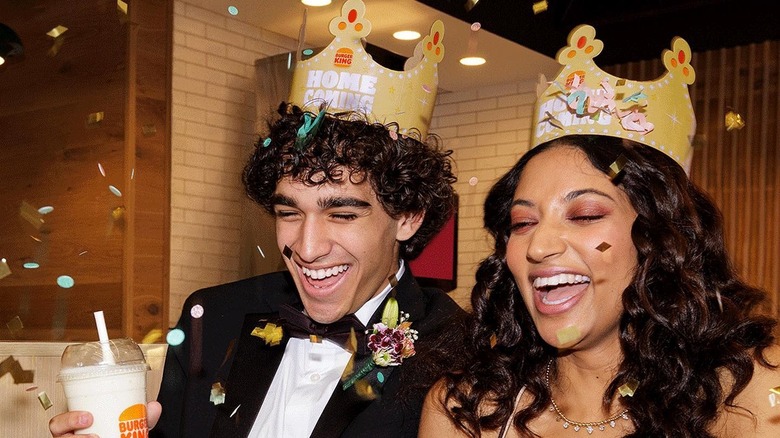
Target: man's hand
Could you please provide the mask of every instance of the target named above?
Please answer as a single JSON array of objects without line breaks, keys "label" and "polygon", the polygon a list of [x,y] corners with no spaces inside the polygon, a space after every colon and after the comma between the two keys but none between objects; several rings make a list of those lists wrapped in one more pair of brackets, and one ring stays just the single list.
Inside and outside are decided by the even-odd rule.
[{"label": "man's hand", "polygon": [[[88,436],[95,437],[95,435],[75,435],[74,431],[89,427],[93,421],[92,413],[81,411],[70,411],[53,417],[49,423],[49,428],[53,437],[58,438],[63,438],[79,436],[84,437]],[[162,408],[159,402],[152,401],[147,404],[147,420],[148,428],[151,429],[155,426],[160,417]]]}]

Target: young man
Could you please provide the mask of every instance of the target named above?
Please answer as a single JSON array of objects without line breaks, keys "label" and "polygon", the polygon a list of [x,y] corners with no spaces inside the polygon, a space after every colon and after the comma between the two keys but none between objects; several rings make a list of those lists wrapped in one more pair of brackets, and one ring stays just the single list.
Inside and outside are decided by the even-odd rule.
[{"label": "young man", "polygon": [[[162,416],[149,435],[153,437],[305,437],[416,436],[422,401],[435,373],[424,353],[443,331],[456,327],[464,312],[443,292],[419,287],[406,262],[417,256],[429,240],[439,231],[453,211],[453,177],[448,153],[408,137],[393,134],[396,127],[323,115],[305,142],[301,140],[301,127],[315,120],[315,115],[284,105],[267,139],[261,139],[245,169],[244,180],[248,195],[275,216],[277,240],[288,270],[197,291],[187,299],[177,327],[185,334],[182,344],[169,346],[160,393]],[[395,366],[378,367],[345,389],[343,376],[366,362],[371,353],[361,335],[379,321],[391,295],[417,335],[414,347],[418,352]],[[351,347],[347,336],[328,339],[330,328],[319,330],[320,339],[291,337],[297,329],[288,327],[294,312],[307,315],[316,323],[329,324],[351,314],[360,322],[351,330],[357,333]],[[268,327],[282,327],[278,343],[259,334]]]}]

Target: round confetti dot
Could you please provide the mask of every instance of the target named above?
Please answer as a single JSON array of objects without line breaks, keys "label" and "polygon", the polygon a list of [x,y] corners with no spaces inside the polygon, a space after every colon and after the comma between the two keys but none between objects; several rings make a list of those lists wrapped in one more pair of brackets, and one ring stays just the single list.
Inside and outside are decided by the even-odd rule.
[{"label": "round confetti dot", "polygon": [[177,346],[181,344],[184,340],[185,336],[184,332],[180,329],[177,328],[170,331],[169,332],[166,337],[166,342],[171,346]]},{"label": "round confetti dot", "polygon": [[108,185],[110,186],[108,187],[112,194],[113,194],[118,197],[121,197],[122,195],[121,191],[119,189],[112,185]]},{"label": "round confetti dot", "polygon": [[62,288],[68,289],[69,288],[73,287],[75,283],[72,277],[71,277],[67,275],[62,275],[57,278],[57,284]]},{"label": "round confetti dot", "polygon": [[28,263],[24,263],[23,266],[26,269],[35,269],[39,268],[40,265],[38,263],[32,262],[26,262]]},{"label": "round confetti dot", "polygon": [[230,5],[227,9],[229,14],[233,16],[234,16],[238,15],[239,11],[237,7]]},{"label": "round confetti dot", "polygon": [[377,379],[379,382],[380,383],[384,383],[385,377],[384,375],[381,371],[377,373]]},{"label": "round confetti dot", "polygon": [[471,25],[471,30],[473,31],[477,31],[481,29],[481,23],[477,22],[476,22]]},{"label": "round confetti dot", "polygon": [[50,206],[45,206],[38,209],[38,212],[43,215],[47,214],[53,211],[54,209],[54,207]]},{"label": "round confetti dot", "polygon": [[201,318],[204,312],[204,310],[202,306],[198,304],[196,304],[191,308],[190,313],[193,318]]},{"label": "round confetti dot", "polygon": [[472,186],[476,186],[478,182],[478,178],[476,177],[471,177],[469,180],[469,185]]},{"label": "round confetti dot", "polygon": [[263,147],[268,147],[271,143],[272,142],[271,138],[265,138],[263,142]]}]

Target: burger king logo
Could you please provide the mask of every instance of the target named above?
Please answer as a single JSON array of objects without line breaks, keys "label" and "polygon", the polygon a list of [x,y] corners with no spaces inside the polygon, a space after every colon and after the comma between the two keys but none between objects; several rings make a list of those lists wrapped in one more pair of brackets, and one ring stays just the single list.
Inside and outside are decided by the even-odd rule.
[{"label": "burger king logo", "polygon": [[137,404],[129,407],[122,412],[119,417],[119,422],[120,438],[148,438],[148,433],[146,419],[146,406],[143,404]]},{"label": "burger king logo", "polygon": [[353,50],[347,47],[342,47],[336,51],[333,62],[335,66],[340,67],[347,67],[351,66],[353,58]]}]

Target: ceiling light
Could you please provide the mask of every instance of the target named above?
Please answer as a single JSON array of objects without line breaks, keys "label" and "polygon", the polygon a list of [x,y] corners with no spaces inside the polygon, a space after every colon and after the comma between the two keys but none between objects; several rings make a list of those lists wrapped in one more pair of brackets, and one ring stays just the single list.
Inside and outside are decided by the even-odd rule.
[{"label": "ceiling light", "polygon": [[329,5],[331,2],[331,0],[301,0],[301,4],[302,3],[307,6],[317,7]]},{"label": "ceiling light", "polygon": [[410,30],[404,30],[402,31],[398,31],[394,33],[393,32],[393,37],[399,40],[415,40],[420,38],[421,34],[418,32]]},{"label": "ceiling light", "polygon": [[470,57],[465,57],[460,59],[459,61],[462,65],[469,66],[478,66],[486,63],[486,62],[485,58],[480,57],[476,56],[468,56]]}]

